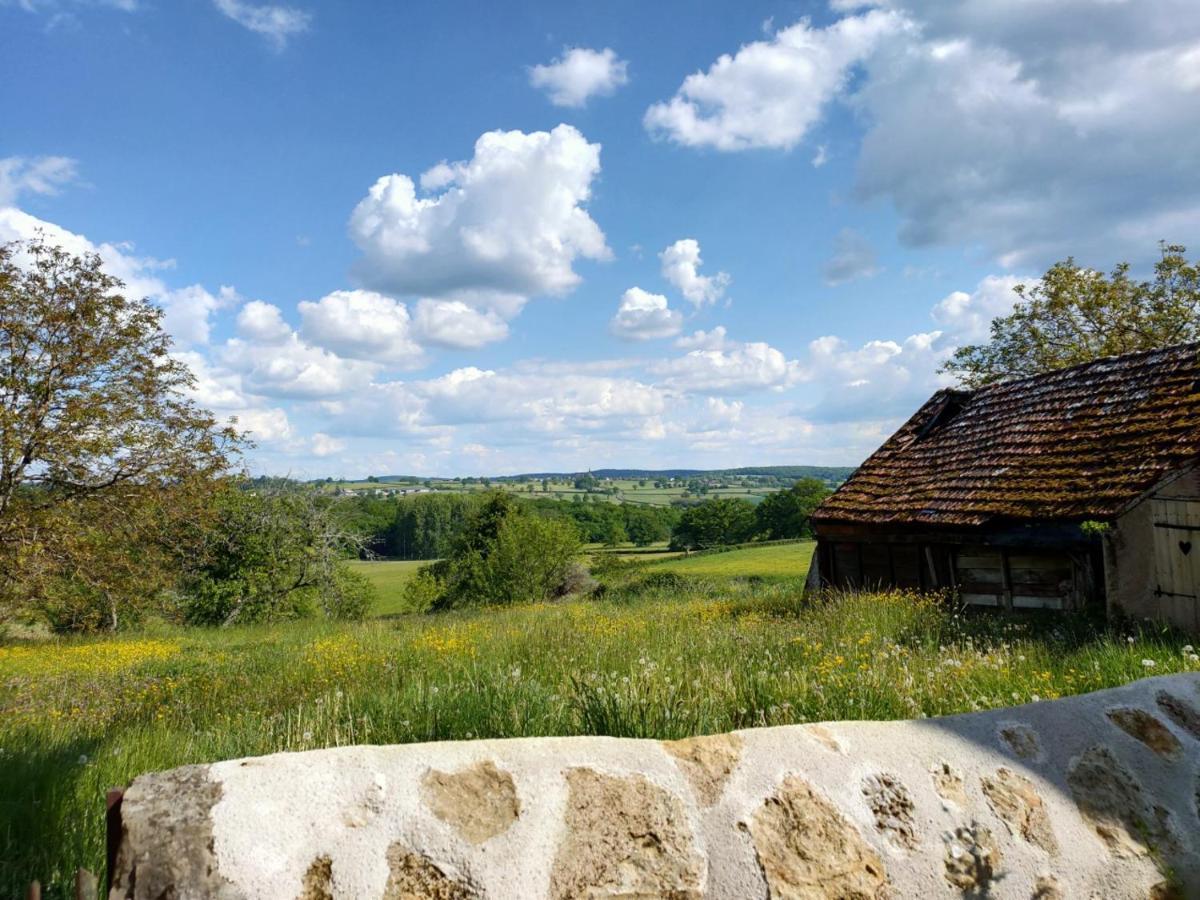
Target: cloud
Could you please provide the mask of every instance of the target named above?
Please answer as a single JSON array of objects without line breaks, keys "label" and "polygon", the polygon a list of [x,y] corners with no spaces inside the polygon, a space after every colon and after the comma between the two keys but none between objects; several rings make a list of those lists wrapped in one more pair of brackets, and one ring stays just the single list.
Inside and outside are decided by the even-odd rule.
[{"label": "cloud", "polygon": [[719,59],[705,72],[689,76],[673,100],[650,107],[646,126],[683,144],[730,150],[793,147],[823,121],[832,100],[846,103],[864,130],[856,160],[855,195],[863,203],[888,201],[899,215],[899,238],[909,246],[959,245],[978,249],[1007,269],[1042,266],[1071,254],[1104,267],[1119,259],[1152,262],[1158,238],[1186,239],[1200,228],[1200,175],[1190,161],[1200,157],[1200,5],[1191,0],[1161,0],[1152,4],[1098,0],[1008,3],[995,0],[881,0],[871,3],[837,2],[835,12],[852,13],[821,29],[803,21]]},{"label": "cloud", "polygon": [[245,304],[239,312],[236,322],[239,334],[255,342],[262,344],[278,344],[286,342],[291,336],[293,330],[284,320],[281,311],[276,305],[254,300]]},{"label": "cloud", "polygon": [[789,149],[799,143],[822,114],[827,104],[844,90],[852,67],[863,60],[883,38],[903,27],[904,18],[896,13],[872,10],[863,15],[843,18],[826,28],[813,28],[806,19],[777,32],[769,39],[743,45],[734,56],[722,55],[706,71],[689,75],[671,100],[650,106],[644,117],[645,128],[683,145],[712,147],[724,151],[764,148]]},{"label": "cloud", "polygon": [[639,341],[675,336],[681,330],[683,318],[680,312],[669,309],[667,298],[662,295],[648,293],[637,286],[624,291],[618,311],[610,323],[610,331],[622,340]]},{"label": "cloud", "polygon": [[213,0],[215,6],[224,15],[243,27],[264,37],[276,51],[282,51],[293,36],[309,31],[313,14],[289,6],[251,3],[244,0]]},{"label": "cloud", "polygon": [[988,275],[980,281],[973,292],[955,291],[946,296],[934,306],[931,314],[933,319],[954,340],[960,343],[974,342],[986,339],[990,332],[990,324],[993,319],[1011,314],[1014,305],[1019,299],[1013,291],[1017,284],[1034,284],[1038,279],[1004,275]]},{"label": "cloud", "polygon": [[380,368],[377,364],[343,358],[319,347],[312,346],[293,333],[285,342],[264,344],[239,338],[231,338],[217,352],[216,359],[223,366],[239,374],[245,387],[249,392],[266,397],[307,400],[337,398],[364,388]]},{"label": "cloud", "polygon": [[675,342],[676,347],[688,350],[723,350],[727,344],[727,331],[725,327],[719,325],[708,331],[698,330],[691,335],[679,337]]},{"label": "cloud", "polygon": [[298,307],[302,322],[300,333],[312,344],[348,358],[395,365],[405,368],[413,368],[423,363],[423,351],[413,337],[409,314],[405,304],[372,291],[350,290],[330,293],[316,302],[304,301]]},{"label": "cloud", "polygon": [[311,444],[311,448],[314,455],[318,457],[325,457],[337,454],[346,449],[347,445],[345,441],[321,432],[313,433]]},{"label": "cloud", "polygon": [[456,349],[475,349],[506,339],[509,333],[508,326],[504,319],[493,310],[480,310],[462,301],[456,300],[445,301],[423,298],[417,303],[413,326],[416,337],[422,343]]},{"label": "cloud", "polygon": [[15,204],[24,194],[55,195],[78,178],[77,160],[61,156],[44,156],[31,158],[15,156],[0,159],[0,207]]},{"label": "cloud", "polygon": [[720,272],[712,276],[700,276],[697,271],[702,264],[699,242],[691,237],[677,241],[659,254],[662,276],[682,293],[684,297],[697,307],[713,304],[723,296],[732,279],[726,272]]},{"label": "cloud", "polygon": [[234,288],[223,285],[215,296],[198,284],[180,289],[168,291],[156,298],[164,308],[163,327],[181,345],[203,345],[209,342],[212,318],[218,311],[239,305],[241,299]]},{"label": "cloud", "polygon": [[659,389],[634,379],[587,375],[532,372],[505,372],[466,367],[434,379],[412,383],[407,389],[426,402],[424,417],[428,424],[452,424],[515,421],[536,432],[556,432],[577,428],[589,431],[602,427],[614,419],[636,419],[662,413],[666,407],[666,398]]},{"label": "cloud", "polygon": [[941,331],[913,334],[901,342],[890,340],[871,340],[855,348],[837,336],[825,336],[812,341],[804,365],[804,376],[820,393],[816,404],[801,410],[806,419],[822,424],[889,423],[884,431],[890,430],[897,420],[909,416],[935,390],[950,383],[950,379],[936,374],[936,369],[952,350]]},{"label": "cloud", "polygon": [[627,62],[620,59],[612,49],[596,50],[585,48],[570,48],[549,64],[532,66],[529,70],[529,81],[532,86],[545,92],[553,105],[565,107],[583,107],[592,96],[610,96],[619,87],[628,82]]},{"label": "cloud", "polygon": [[672,389],[692,393],[703,393],[723,395],[746,393],[766,389],[781,389],[797,382],[801,375],[799,364],[786,358],[783,353],[764,342],[728,343],[725,349],[693,350],[682,357],[653,364],[650,370],[662,377],[665,385]]},{"label": "cloud", "polygon": [[834,253],[823,267],[823,275],[827,284],[833,286],[859,279],[873,277],[881,271],[877,259],[875,249],[867,237],[854,229],[844,228],[836,236]]},{"label": "cloud", "polygon": [[517,296],[563,295],[582,280],[572,267],[577,259],[605,260],[612,257],[603,233],[584,208],[600,168],[600,145],[590,143],[573,127],[561,124],[549,132],[491,131],[477,139],[472,160],[440,164],[427,172],[425,181],[441,192],[419,197],[413,179],[400,173],[380,178],[352,213],[349,232],[364,254],[355,269],[367,287],[390,294],[461,300],[475,306],[469,294]]}]

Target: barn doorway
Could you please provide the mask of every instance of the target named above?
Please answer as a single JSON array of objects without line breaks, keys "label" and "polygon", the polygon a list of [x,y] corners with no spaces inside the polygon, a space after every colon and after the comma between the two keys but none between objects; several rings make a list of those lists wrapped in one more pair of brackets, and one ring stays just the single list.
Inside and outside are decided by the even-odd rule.
[{"label": "barn doorway", "polygon": [[1200,630],[1200,498],[1154,498],[1151,507],[1154,537],[1155,595],[1159,602],[1163,618],[1185,629]]}]

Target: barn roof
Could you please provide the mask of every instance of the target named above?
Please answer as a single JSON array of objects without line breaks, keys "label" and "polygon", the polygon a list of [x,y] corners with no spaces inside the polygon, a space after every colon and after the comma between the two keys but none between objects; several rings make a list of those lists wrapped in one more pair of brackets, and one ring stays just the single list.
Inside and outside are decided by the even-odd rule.
[{"label": "barn roof", "polygon": [[906,526],[982,526],[992,522],[1108,520],[1168,475],[1200,459],[1200,344],[1195,343],[1107,358],[1041,375],[991,385],[972,391],[940,390],[813,513],[814,523],[855,523]]}]

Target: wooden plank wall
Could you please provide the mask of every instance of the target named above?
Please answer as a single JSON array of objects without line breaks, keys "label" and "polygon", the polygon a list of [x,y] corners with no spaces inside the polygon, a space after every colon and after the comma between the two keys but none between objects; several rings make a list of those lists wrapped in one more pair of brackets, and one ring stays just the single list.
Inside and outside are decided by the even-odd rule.
[{"label": "wooden plank wall", "polygon": [[1157,498],[1152,501],[1151,512],[1154,534],[1155,574],[1156,583],[1155,590],[1163,618],[1183,628],[1200,631],[1200,500],[1192,498]]},{"label": "wooden plank wall", "polygon": [[[1091,570],[1092,563],[1085,551],[1075,555],[1066,551],[997,548],[989,546],[961,546],[859,541],[838,541],[822,546],[822,575],[835,586],[853,589],[897,588],[927,591],[958,586],[966,603],[1009,608],[1075,609],[1084,606],[1097,590]],[[1200,566],[1200,546],[1196,558]]]}]

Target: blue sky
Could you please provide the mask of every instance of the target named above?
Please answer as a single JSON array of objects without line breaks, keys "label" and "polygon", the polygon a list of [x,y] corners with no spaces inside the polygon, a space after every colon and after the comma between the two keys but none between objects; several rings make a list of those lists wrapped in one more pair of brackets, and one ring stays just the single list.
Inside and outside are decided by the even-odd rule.
[{"label": "blue sky", "polygon": [[197,373],[196,399],[253,433],[252,469],[306,475],[498,473],[550,469],[860,462],[943,379],[935,370],[955,346],[982,337],[989,319],[1012,305],[1011,287],[1068,254],[1101,269],[1125,258],[1145,269],[1160,238],[1196,245],[1200,208],[1200,7],[1187,0],[990,0],[803,3],[267,3],[245,0],[0,0],[0,241],[43,231],[75,249],[96,248],[129,288],[162,304],[179,353]]}]

